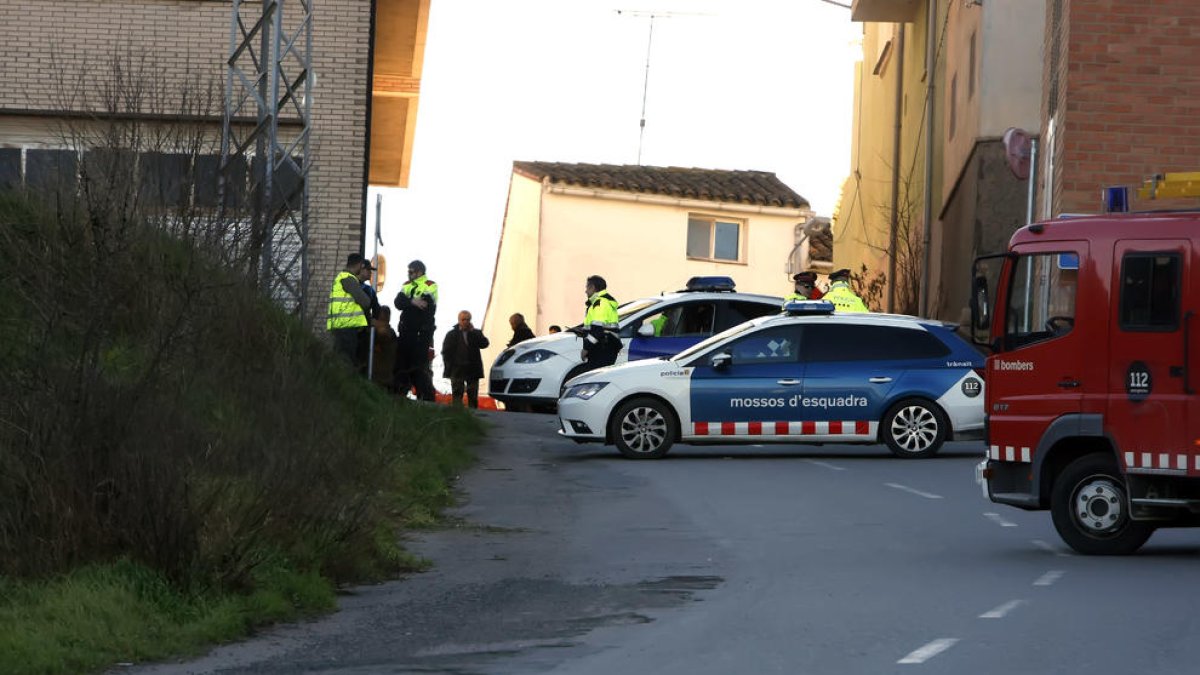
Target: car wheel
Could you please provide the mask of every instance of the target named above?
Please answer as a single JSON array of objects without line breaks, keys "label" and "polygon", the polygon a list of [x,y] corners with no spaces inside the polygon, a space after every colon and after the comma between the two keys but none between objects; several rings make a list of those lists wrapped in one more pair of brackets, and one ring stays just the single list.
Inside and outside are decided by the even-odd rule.
[{"label": "car wheel", "polygon": [[675,415],[664,402],[652,398],[636,398],[621,405],[611,419],[611,436],[620,452],[628,459],[655,459],[663,457],[674,443],[676,432]]},{"label": "car wheel", "polygon": [[938,406],[924,399],[912,398],[899,401],[889,409],[882,421],[882,437],[894,455],[904,458],[923,458],[932,456],[937,453],[947,437],[949,424],[945,415]]},{"label": "car wheel", "polygon": [[1102,454],[1090,454],[1077,459],[1067,466],[1056,480],[1051,495],[1052,520],[1058,533],[1069,546],[1080,553],[1091,555],[1126,555],[1135,552],[1151,535],[1155,528],[1147,523],[1133,521],[1130,517],[1127,495],[1118,468],[1112,459]]}]

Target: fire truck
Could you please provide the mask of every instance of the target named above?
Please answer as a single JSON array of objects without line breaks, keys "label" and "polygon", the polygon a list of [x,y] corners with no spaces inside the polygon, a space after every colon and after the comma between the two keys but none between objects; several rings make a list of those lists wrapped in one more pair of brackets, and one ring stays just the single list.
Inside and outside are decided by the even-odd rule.
[{"label": "fire truck", "polygon": [[[1200,526],[1200,324],[1200,210],[1187,212],[1115,212],[1032,223],[1013,234],[1007,253],[975,259],[971,303],[971,337],[991,350],[986,362],[987,459],[975,470],[988,499],[1027,510],[1049,510],[1057,532],[1070,547],[1083,554],[1114,555],[1134,553],[1157,528]],[[1137,190],[1141,199],[1200,196],[1199,172],[1156,176]]]}]

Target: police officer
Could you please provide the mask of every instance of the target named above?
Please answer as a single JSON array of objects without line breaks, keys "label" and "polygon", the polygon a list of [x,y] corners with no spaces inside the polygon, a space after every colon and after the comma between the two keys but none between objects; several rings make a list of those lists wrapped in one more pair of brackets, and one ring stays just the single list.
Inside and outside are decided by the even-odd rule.
[{"label": "police officer", "polygon": [[830,289],[823,295],[823,299],[833,303],[837,311],[844,312],[870,312],[862,299],[851,289],[849,283],[850,269],[840,269],[829,274],[831,284]]},{"label": "police officer", "polygon": [[407,267],[408,281],[397,295],[394,302],[400,316],[395,365],[395,384],[397,392],[406,395],[409,387],[415,387],[418,400],[435,401],[435,392],[433,388],[429,353],[433,345],[438,288],[437,284],[426,277],[426,267],[421,260],[413,260]]},{"label": "police officer", "polygon": [[815,289],[816,274],[813,272],[803,272],[793,275],[794,285],[794,293],[788,296],[784,300],[784,307],[790,302],[802,300],[814,300],[821,297],[820,292]]},{"label": "police officer", "polygon": [[353,253],[347,257],[346,266],[333,280],[329,301],[327,328],[333,340],[335,348],[342,355],[357,369],[363,364],[360,355],[360,343],[367,332],[368,324],[367,313],[370,307],[370,299],[363,290],[360,279],[365,269],[369,269],[369,263],[361,254]]},{"label": "police officer", "polygon": [[595,275],[587,277],[585,288],[587,296],[585,317],[582,328],[584,332],[585,345],[581,355],[589,370],[611,365],[615,362],[622,345],[620,338],[617,334],[618,324],[617,302],[608,292],[606,282],[602,277]]}]

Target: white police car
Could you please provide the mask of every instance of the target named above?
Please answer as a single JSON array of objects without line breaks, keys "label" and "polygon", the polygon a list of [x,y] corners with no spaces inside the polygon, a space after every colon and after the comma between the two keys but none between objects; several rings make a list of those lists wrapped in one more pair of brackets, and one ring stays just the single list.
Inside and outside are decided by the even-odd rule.
[{"label": "white police car", "polygon": [[[619,331],[624,347],[618,355],[618,363],[673,355],[717,333],[756,317],[778,313],[783,302],[781,297],[734,292],[734,281],[728,277],[694,277],[687,282],[685,290],[630,301],[618,307]],[[580,334],[569,331],[533,338],[506,349],[497,356],[489,372],[488,395],[510,406],[553,407],[562,391],[563,383],[587,369],[580,356],[584,343]]]},{"label": "white police car", "polygon": [[954,325],[902,315],[834,312],[832,304],[823,300],[789,303],[787,312],[743,323],[670,358],[648,360],[591,371],[569,381],[558,405],[560,434],[577,441],[614,444],[628,458],[660,458],[676,443],[760,444],[769,442],[886,444],[894,455],[913,458],[933,456],[947,439],[981,436],[984,424],[983,355],[954,332]]}]

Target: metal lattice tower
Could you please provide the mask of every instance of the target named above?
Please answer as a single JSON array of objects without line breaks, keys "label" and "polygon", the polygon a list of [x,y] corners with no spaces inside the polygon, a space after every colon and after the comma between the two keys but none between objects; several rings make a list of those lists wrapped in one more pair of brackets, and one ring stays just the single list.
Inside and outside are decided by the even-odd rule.
[{"label": "metal lattice tower", "polygon": [[[253,3],[243,0],[233,0],[221,146],[220,185],[222,214],[238,221],[238,250],[249,259],[261,289],[287,310],[306,314],[306,290],[310,276],[308,260],[309,173],[312,162],[310,146],[313,79],[312,58],[313,0],[263,0]],[[281,135],[281,120],[286,128]]]}]

